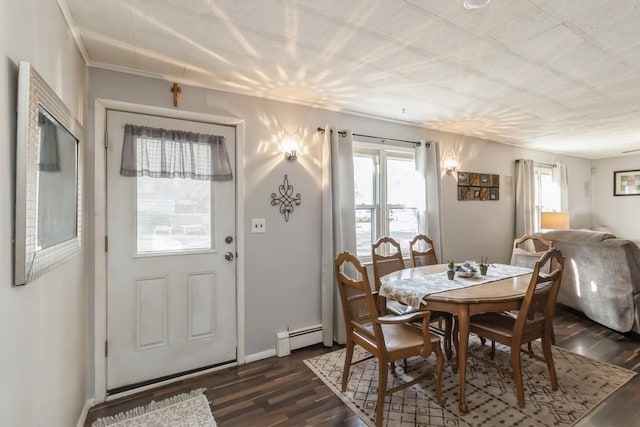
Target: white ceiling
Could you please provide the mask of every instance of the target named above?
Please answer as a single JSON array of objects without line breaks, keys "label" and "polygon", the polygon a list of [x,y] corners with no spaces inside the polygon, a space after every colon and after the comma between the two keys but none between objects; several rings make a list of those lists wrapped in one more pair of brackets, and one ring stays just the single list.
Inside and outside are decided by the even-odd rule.
[{"label": "white ceiling", "polygon": [[640,150],[640,0],[495,0],[480,10],[466,10],[459,0],[59,0],[71,21],[89,65],[147,74],[185,83],[409,122],[420,126],[592,159],[616,156],[630,150]]}]

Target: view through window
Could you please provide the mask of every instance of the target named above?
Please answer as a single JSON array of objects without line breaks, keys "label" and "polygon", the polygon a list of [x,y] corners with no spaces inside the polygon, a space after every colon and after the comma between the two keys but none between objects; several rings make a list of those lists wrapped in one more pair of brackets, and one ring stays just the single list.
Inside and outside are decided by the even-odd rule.
[{"label": "view through window", "polygon": [[534,227],[534,231],[540,231],[540,216],[541,212],[556,211],[561,211],[561,193],[560,186],[554,180],[552,165],[534,165],[535,187],[535,204]]},{"label": "view through window", "polygon": [[357,255],[362,260],[371,260],[371,246],[380,236],[389,236],[400,243],[404,255],[408,257],[408,243],[418,231],[417,209],[421,195],[416,186],[418,175],[415,169],[414,149],[369,145],[362,145],[355,143],[354,148],[354,177]]},{"label": "view through window", "polygon": [[211,226],[211,181],[176,178],[161,178],[137,177],[137,254],[146,254],[201,250],[208,250],[212,249]]}]

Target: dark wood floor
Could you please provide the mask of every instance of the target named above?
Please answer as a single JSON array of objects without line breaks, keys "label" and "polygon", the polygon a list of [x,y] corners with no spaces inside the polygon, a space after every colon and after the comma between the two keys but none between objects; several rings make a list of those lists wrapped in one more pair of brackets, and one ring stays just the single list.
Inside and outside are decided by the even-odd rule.
[{"label": "dark wood floor", "polygon": [[[90,410],[85,425],[89,427],[96,418],[114,414],[180,393],[204,387],[215,419],[220,427],[241,426],[364,426],[357,416],[314,375],[303,363],[304,359],[339,348],[328,349],[318,345],[295,351],[288,357],[267,359],[242,366],[223,370],[97,406]],[[603,327],[570,310],[559,309],[555,323],[556,345],[573,352],[640,372],[640,336],[634,333],[621,334]],[[636,376],[578,424],[580,426],[640,426],[640,376]]]}]

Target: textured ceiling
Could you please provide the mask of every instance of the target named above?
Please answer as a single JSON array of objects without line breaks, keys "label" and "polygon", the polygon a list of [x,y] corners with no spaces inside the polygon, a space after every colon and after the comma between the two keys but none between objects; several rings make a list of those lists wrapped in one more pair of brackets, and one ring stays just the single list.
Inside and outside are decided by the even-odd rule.
[{"label": "textured ceiling", "polygon": [[459,0],[59,0],[79,40],[89,65],[147,74],[185,83],[409,122],[426,127],[549,151],[591,158],[618,156],[629,150],[640,150],[640,0],[495,0],[480,10],[466,10]]}]

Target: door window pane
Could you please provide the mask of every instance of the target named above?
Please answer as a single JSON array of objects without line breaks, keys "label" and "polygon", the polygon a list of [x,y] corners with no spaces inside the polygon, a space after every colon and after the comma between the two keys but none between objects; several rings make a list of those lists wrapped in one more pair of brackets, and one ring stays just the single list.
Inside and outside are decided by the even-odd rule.
[{"label": "door window pane", "polygon": [[167,252],[175,252],[212,249],[211,226],[211,182],[207,181],[175,178],[159,178],[137,177],[137,254],[147,254]]}]

